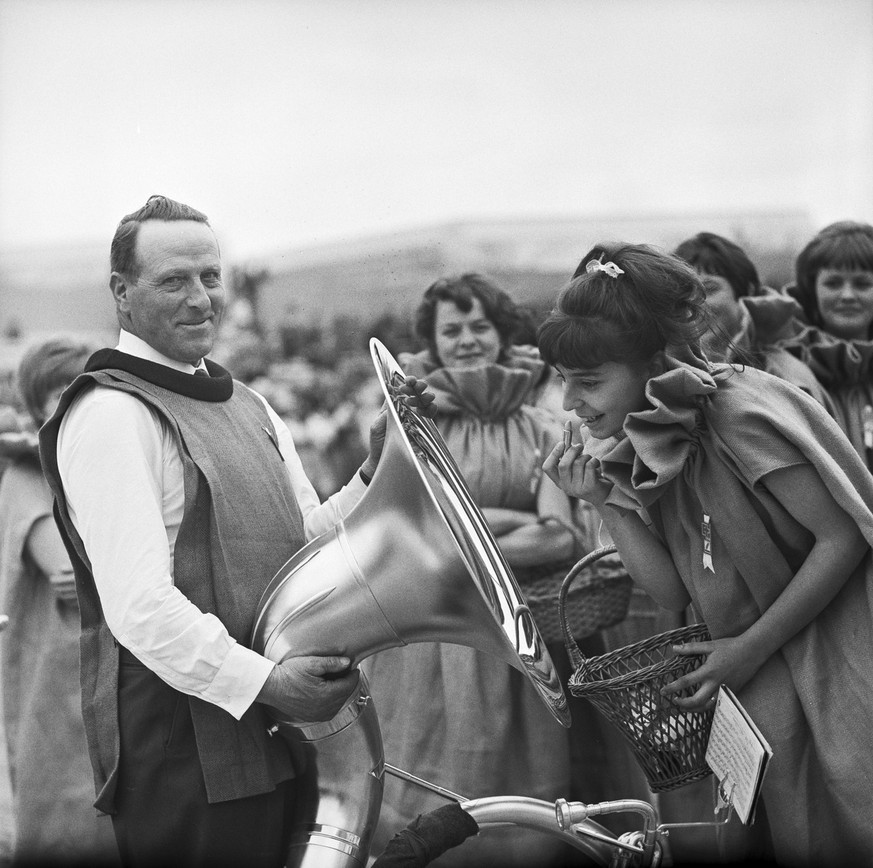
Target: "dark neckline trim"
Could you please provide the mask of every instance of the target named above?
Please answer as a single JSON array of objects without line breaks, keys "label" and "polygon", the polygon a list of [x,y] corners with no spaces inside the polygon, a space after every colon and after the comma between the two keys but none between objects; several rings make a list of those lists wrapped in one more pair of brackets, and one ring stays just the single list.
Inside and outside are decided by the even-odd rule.
[{"label": "dark neckline trim", "polygon": [[86,364],[85,371],[90,372],[105,370],[121,370],[134,375],[152,384],[187,397],[208,402],[222,402],[230,399],[233,393],[233,380],[229,372],[216,363],[208,359],[203,359],[210,376],[206,377],[181,372],[169,367],[125,353],[119,350],[106,348],[99,350],[92,355]]}]

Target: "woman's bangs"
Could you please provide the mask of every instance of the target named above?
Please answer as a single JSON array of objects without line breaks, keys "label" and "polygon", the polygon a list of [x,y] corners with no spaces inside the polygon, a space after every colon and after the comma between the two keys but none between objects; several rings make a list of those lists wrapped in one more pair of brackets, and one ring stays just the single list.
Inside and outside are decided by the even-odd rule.
[{"label": "woman's bangs", "polygon": [[853,234],[834,237],[823,256],[821,268],[826,268],[852,271],[857,270],[873,272],[873,236],[858,234]]},{"label": "woman's bangs", "polygon": [[599,318],[583,317],[573,317],[564,315],[546,320],[539,330],[538,341],[541,354],[545,361],[552,366],[560,365],[569,369],[586,369],[596,367],[608,361],[616,361],[617,351],[616,337],[614,327]]}]

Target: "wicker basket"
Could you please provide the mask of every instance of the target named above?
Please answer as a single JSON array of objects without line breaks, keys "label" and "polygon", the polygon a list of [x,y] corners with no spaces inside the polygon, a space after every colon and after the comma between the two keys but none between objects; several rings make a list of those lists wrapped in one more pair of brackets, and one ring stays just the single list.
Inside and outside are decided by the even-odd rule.
[{"label": "wicker basket", "polygon": [[[627,615],[633,584],[620,562],[615,565],[588,562],[585,559],[541,567],[516,568],[514,572],[541,635],[546,642],[563,642],[562,615],[559,600],[561,588],[568,575],[581,578],[565,598],[564,614],[573,638],[580,640],[622,621]],[[615,552],[615,547],[598,550],[603,554]]]},{"label": "wicker basket", "polygon": [[[711,637],[705,625],[697,624],[665,632],[596,657],[584,658],[564,618],[564,601],[574,576],[569,575],[561,589],[560,604],[564,640],[574,670],[568,685],[572,695],[588,698],[619,730],[632,747],[653,792],[672,790],[708,776],[712,772],[704,761],[713,712],[691,712],[680,709],[660,693],[660,689],[700,665],[702,657],[673,655],[670,646],[691,641],[706,641]],[[593,561],[607,550],[598,550],[587,557]]]}]

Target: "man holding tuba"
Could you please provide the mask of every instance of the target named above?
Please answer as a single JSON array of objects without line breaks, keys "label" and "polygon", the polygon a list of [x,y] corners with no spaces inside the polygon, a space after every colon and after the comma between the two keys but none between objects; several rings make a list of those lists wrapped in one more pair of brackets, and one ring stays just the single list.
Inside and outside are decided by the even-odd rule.
[{"label": "man holding tuba", "polygon": [[[124,865],[282,865],[287,828],[293,817],[303,762],[284,738],[272,738],[265,706],[276,708],[286,720],[308,722],[331,719],[359,682],[345,657],[292,657],[277,665],[245,646],[262,591],[282,564],[308,540],[328,530],[359,501],[379,461],[385,434],[385,410],[371,425],[369,454],[356,477],[322,505],[307,478],[287,428],[263,399],[209,359],[225,301],[219,246],[206,217],[192,207],[155,195],[143,207],[122,219],[112,240],[110,286],[121,331],[117,347],[95,352],[82,375],[68,388],[40,436],[43,465],[56,499],[57,518],[74,564],[81,612],[83,713],[97,790],[96,809],[110,814]],[[422,382],[409,377],[402,388],[413,406],[424,411],[433,399]]]}]

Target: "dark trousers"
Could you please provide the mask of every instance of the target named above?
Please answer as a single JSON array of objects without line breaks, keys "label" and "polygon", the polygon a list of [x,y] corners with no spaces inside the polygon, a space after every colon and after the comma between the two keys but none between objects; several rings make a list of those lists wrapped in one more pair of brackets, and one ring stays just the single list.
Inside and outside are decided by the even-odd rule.
[{"label": "dark trousers", "polygon": [[188,868],[234,866],[273,868],[283,865],[290,823],[295,805],[296,783],[293,779],[280,784],[273,792],[237,800],[208,804],[187,696],[173,689],[123,650],[119,678],[120,771],[113,824],[124,868],[154,868],[173,865]]}]

